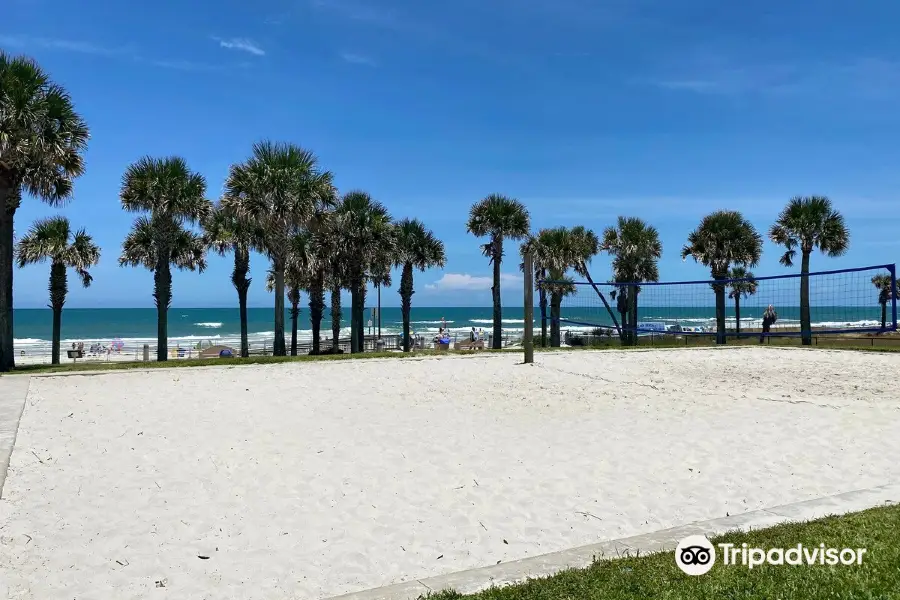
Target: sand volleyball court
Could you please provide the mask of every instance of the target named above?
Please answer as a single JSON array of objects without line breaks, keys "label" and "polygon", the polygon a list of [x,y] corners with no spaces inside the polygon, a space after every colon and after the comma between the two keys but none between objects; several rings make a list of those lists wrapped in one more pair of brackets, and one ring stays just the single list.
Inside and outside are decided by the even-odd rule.
[{"label": "sand volleyball court", "polygon": [[732,349],[538,353],[535,366],[520,365],[521,354],[180,369],[32,379],[0,506],[0,596],[18,599],[125,598],[318,598],[485,565],[900,480],[900,405],[893,382],[900,366],[898,354],[736,348]]}]

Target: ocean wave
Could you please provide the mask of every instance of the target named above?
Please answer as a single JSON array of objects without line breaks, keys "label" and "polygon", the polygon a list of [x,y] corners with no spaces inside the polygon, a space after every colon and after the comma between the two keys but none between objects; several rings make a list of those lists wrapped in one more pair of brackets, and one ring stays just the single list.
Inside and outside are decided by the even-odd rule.
[{"label": "ocean wave", "polygon": [[198,327],[209,328],[221,328],[224,324],[221,322],[202,322],[198,323],[194,323],[193,325]]},{"label": "ocean wave", "polygon": [[[524,319],[502,319],[500,322],[510,324],[523,324],[525,323]],[[472,319],[468,322],[482,324],[493,324],[493,319]]]},{"label": "ocean wave", "polygon": [[[425,321],[410,321],[410,325],[415,325],[419,324],[426,325],[442,325],[442,320],[427,320]],[[451,320],[447,320],[449,321],[444,321],[446,324],[451,324],[455,322]],[[393,323],[402,325],[402,321],[396,321]]]}]

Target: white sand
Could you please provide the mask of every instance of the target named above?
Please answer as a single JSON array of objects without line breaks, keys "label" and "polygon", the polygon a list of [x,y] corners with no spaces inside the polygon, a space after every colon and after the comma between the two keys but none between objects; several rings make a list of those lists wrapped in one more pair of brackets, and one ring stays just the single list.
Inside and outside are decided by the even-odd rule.
[{"label": "white sand", "polygon": [[900,480],[900,412],[895,385],[900,355],[744,348],[717,350],[537,354],[537,366],[518,365],[520,355],[220,367],[33,379],[0,509],[0,596],[46,600],[69,598],[306,598],[326,596],[495,563],[609,539]]}]

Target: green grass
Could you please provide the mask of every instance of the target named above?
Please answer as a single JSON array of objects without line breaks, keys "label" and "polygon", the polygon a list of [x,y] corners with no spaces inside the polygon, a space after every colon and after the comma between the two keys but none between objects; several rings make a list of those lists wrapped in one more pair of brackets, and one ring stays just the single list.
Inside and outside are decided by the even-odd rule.
[{"label": "green grass", "polygon": [[571,570],[546,578],[529,581],[525,584],[493,589],[467,597],[451,591],[428,595],[429,600],[629,600],[776,600],[877,600],[900,599],[900,506],[895,505],[806,523],[788,524],[748,533],[731,533],[711,540],[714,544],[728,542],[766,549],[796,547],[798,543],[808,547],[859,548],[867,548],[861,565],[846,566],[808,565],[764,565],[751,570],[742,566],[724,566],[718,547],[716,564],[708,574],[694,577],[683,574],[675,564],[673,552],[637,557],[600,560],[587,569]]}]

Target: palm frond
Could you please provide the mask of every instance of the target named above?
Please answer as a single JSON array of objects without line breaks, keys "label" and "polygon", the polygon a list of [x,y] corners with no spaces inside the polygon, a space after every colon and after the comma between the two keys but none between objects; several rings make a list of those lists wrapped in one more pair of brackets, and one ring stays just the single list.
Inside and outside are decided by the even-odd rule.
[{"label": "palm frond", "polygon": [[714,278],[726,278],[730,265],[753,267],[759,263],[762,251],[762,238],[752,224],[736,211],[716,211],[703,218],[699,226],[688,235],[688,242],[682,249],[681,255],[684,260],[689,256],[699,263],[710,268]]},{"label": "palm frond", "polygon": [[89,131],[84,121],[75,110],[72,99],[62,87],[52,82],[44,71],[33,60],[23,57],[13,57],[0,50],[0,171],[20,181],[24,190],[52,205],[60,205],[71,195],[74,180],[84,172],[83,154],[89,138]]},{"label": "palm frond", "polygon": [[92,238],[83,229],[73,232],[67,218],[58,216],[36,221],[25,236],[19,240],[16,250],[17,263],[20,268],[30,264],[38,263],[48,260],[57,265],[76,270],[82,281],[84,287],[88,287],[93,279],[87,269],[99,262],[100,250],[93,242]]},{"label": "palm frond", "polygon": [[530,216],[528,210],[520,201],[498,194],[491,194],[471,207],[467,224],[467,231],[477,237],[489,236],[519,240],[527,236],[530,229]]},{"label": "palm frond", "polygon": [[124,174],[120,194],[121,205],[128,212],[149,212],[157,216],[175,220],[179,224],[185,222],[194,223],[205,219],[213,207],[206,197],[206,180],[201,174],[190,171],[185,160],[180,157],[155,158],[147,156],[130,165]]},{"label": "palm frond", "polygon": [[842,256],[849,249],[850,237],[843,215],[834,209],[830,199],[823,196],[797,197],[791,199],[781,212],[776,222],[770,229],[769,236],[774,243],[784,246],[788,250],[781,262],[786,266],[791,266],[797,247],[806,256],[816,248],[830,257]]},{"label": "palm frond", "polygon": [[157,264],[157,249],[154,237],[154,229],[149,217],[141,216],[136,219],[130,231],[123,242],[122,252],[119,258],[119,266],[144,267],[151,271],[155,271]]},{"label": "palm frond", "polygon": [[231,167],[226,183],[222,205],[228,208],[236,217],[257,225],[264,235],[257,238],[254,248],[270,256],[282,256],[291,236],[298,227],[306,227],[315,219],[317,212],[334,204],[335,192],[332,173],[319,169],[318,162],[314,154],[295,145],[264,141],[254,145],[252,155],[245,162]]},{"label": "palm frond", "polygon": [[443,242],[436,237],[432,231],[427,229],[423,223],[416,219],[402,219],[396,226],[397,251],[393,265],[400,267],[408,264],[421,271],[431,268],[443,268],[446,263],[446,256]]}]

